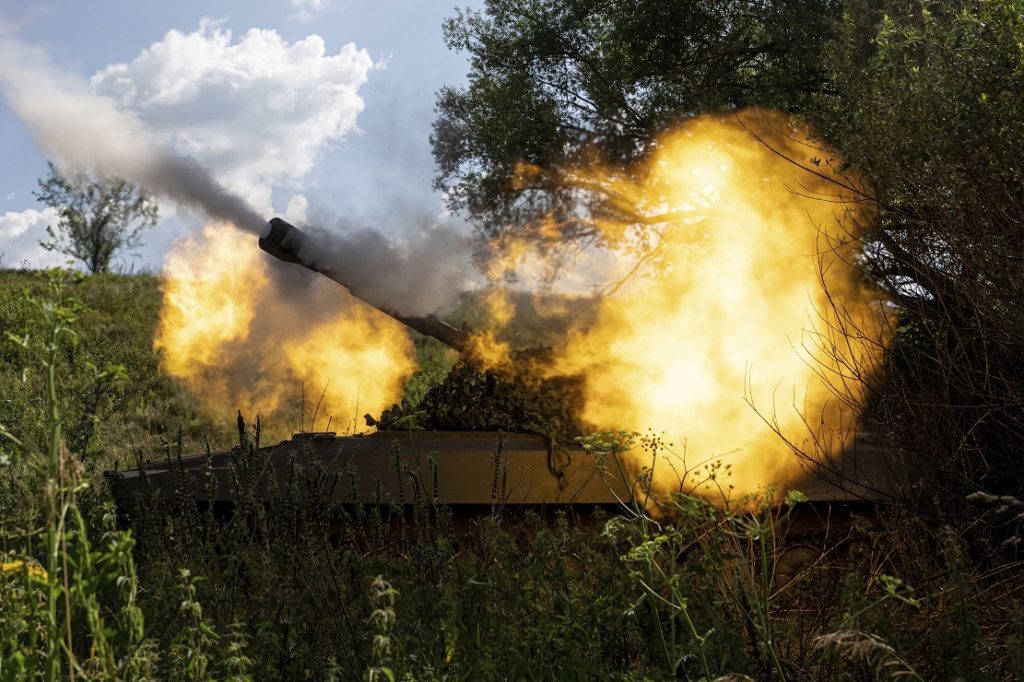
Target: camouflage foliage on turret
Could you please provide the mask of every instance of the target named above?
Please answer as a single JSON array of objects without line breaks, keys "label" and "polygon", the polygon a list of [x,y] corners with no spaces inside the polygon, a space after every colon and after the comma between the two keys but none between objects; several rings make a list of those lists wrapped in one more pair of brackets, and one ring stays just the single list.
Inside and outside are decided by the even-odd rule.
[{"label": "camouflage foliage on turret", "polygon": [[547,352],[543,348],[515,352],[513,360],[517,371],[483,370],[471,361],[460,360],[441,384],[431,389],[417,405],[395,405],[384,411],[378,420],[367,415],[367,423],[382,430],[447,430],[529,432],[547,436],[555,445],[569,443],[587,430],[577,417],[582,403],[582,382],[576,377],[540,378],[539,374],[530,371]]}]

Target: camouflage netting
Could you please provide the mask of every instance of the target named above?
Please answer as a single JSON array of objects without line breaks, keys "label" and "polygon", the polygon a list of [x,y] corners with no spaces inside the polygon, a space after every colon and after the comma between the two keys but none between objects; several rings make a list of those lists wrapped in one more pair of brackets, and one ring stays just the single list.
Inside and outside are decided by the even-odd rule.
[{"label": "camouflage netting", "polygon": [[525,368],[522,373],[513,374],[499,371],[484,371],[470,362],[461,359],[442,383],[428,392],[417,406],[395,405],[384,411],[378,420],[367,415],[367,423],[382,430],[435,430],[523,432],[540,434],[550,439],[555,447],[571,443],[575,437],[587,432],[578,418],[578,406],[582,404],[582,385],[579,378],[540,379],[527,370],[543,356],[544,350],[517,351],[514,358],[515,366]]}]

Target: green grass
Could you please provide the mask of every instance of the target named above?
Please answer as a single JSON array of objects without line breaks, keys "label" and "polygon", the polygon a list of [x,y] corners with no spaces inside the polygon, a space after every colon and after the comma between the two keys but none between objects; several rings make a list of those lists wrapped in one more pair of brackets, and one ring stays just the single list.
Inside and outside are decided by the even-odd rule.
[{"label": "green grass", "polygon": [[[215,448],[228,448],[238,440],[234,423],[222,423],[203,413],[197,401],[171,379],[158,372],[158,359],[151,346],[160,306],[159,280],[155,276],[105,274],[72,278],[66,285],[68,294],[78,300],[82,308],[74,329],[76,338],[62,346],[58,374],[68,447],[80,455],[92,470],[134,465],[138,452],[148,456],[161,452],[168,442],[177,445],[180,437],[185,452],[201,451],[209,442]],[[38,398],[41,394],[42,376],[32,368],[26,353],[5,338],[0,341],[0,421],[22,440],[41,446],[45,437],[45,424],[39,419]],[[0,331],[34,339],[44,332],[33,298],[46,293],[46,272],[0,270]],[[405,399],[415,405],[427,391],[442,380],[458,356],[437,342],[420,337],[415,340],[417,371],[406,384]],[[122,368],[119,378],[96,388],[93,382],[96,372],[109,368]]]},{"label": "green grass", "polygon": [[[29,679],[233,680],[320,679],[489,680],[621,680],[728,679],[853,680],[884,678],[990,680],[1024,676],[1024,609],[1021,568],[1011,547],[978,549],[974,529],[950,527],[895,510],[864,519],[839,536],[793,534],[787,513],[756,504],[726,511],[680,495],[670,519],[653,519],[638,510],[581,524],[570,515],[491,513],[461,527],[444,506],[420,505],[411,515],[389,504],[343,509],[327,503],[322,488],[329,479],[313,464],[297,463],[290,481],[278,481],[259,499],[243,499],[233,515],[219,519],[187,498],[145,505],[129,532],[116,527],[109,492],[97,473],[112,462],[132,462],[136,453],[201,449],[205,438],[225,446],[235,437],[234,426],[209,423],[178,388],[158,374],[150,342],[158,301],[157,282],[146,276],[54,280],[37,273],[0,272],[0,324],[17,339],[2,344],[0,439],[0,681]],[[420,392],[440,378],[452,357],[429,343],[419,349],[427,369],[418,378]],[[236,456],[236,475],[259,470],[260,453]],[[1001,514],[1020,502],[998,498],[992,513]],[[617,439],[591,439],[597,451],[617,447]]]},{"label": "green grass", "polygon": [[[199,413],[190,397],[157,371],[157,359],[151,348],[160,300],[157,278],[145,275],[107,275],[76,278],[67,284],[68,293],[78,299],[83,307],[74,327],[75,337],[61,346],[58,369],[61,409],[65,417],[65,437],[70,447],[93,469],[133,462],[136,451],[151,452],[159,450],[161,439],[176,441],[180,433],[188,449],[200,449],[208,436],[213,442],[227,442],[230,431]],[[46,428],[39,418],[38,402],[43,378],[24,352],[5,338],[0,341],[0,421],[24,440],[39,446]],[[0,271],[0,331],[35,340],[45,333],[32,299],[45,293],[46,272]],[[97,371],[122,367],[121,378],[99,387],[92,385]]]}]

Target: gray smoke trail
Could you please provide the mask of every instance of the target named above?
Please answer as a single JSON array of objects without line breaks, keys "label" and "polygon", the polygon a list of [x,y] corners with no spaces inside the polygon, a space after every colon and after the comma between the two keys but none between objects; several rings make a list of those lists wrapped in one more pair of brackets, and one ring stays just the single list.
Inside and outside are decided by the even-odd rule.
[{"label": "gray smoke trail", "polygon": [[[66,166],[86,168],[95,174],[124,178],[153,193],[200,209],[212,218],[228,222],[257,235],[266,227],[266,220],[250,208],[246,202],[220,185],[197,160],[179,155],[157,143],[153,134],[134,113],[120,109],[112,99],[93,93],[84,81],[54,68],[44,53],[2,33],[0,26],[0,90],[29,129],[39,148]],[[356,294],[373,303],[403,314],[417,315],[434,312],[452,304],[463,281],[469,253],[464,240],[454,230],[437,228],[415,234],[408,249],[373,229],[343,230],[339,233],[310,229],[309,258],[346,274]],[[279,268],[274,268],[276,283],[283,295],[296,294],[296,281]]]},{"label": "gray smoke trail", "polygon": [[200,209],[214,219],[230,222],[243,229],[258,233],[266,222],[241,199],[224,188],[196,160],[181,156],[155,142],[153,135],[133,113],[119,109],[111,99],[92,93],[85,82],[55,68],[40,50],[27,46],[10,36],[0,34],[0,89],[14,111],[30,130],[38,147],[63,165],[85,168],[97,175],[123,178],[139,185],[147,191]]},{"label": "gray smoke trail", "polygon": [[373,229],[344,229],[334,232],[315,227],[303,227],[308,239],[300,254],[312,263],[342,275],[351,292],[358,297],[374,305],[405,315],[424,315],[453,307],[459,293],[466,283],[466,273],[468,269],[469,251],[466,238],[453,229],[442,226],[422,229],[410,235],[407,243],[401,244]]}]

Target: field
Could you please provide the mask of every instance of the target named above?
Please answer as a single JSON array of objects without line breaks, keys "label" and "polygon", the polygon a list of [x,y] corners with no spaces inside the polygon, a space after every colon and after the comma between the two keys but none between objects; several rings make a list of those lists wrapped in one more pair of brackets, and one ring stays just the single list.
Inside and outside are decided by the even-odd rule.
[{"label": "field", "polygon": [[[319,471],[302,465],[265,500],[246,499],[229,519],[215,518],[186,499],[149,509],[128,528],[119,525],[101,471],[134,466],[138,458],[230,447],[238,442],[237,426],[200,413],[189,396],[161,375],[150,345],[160,296],[154,277],[5,271],[0,274],[0,423],[4,428],[0,456],[0,680],[73,678],[150,680],[393,679],[423,680],[500,679],[946,679],[979,680],[1024,678],[1024,604],[1015,525],[941,521],[910,505],[875,510],[840,530],[798,534],[788,524],[799,498],[777,508],[756,500],[729,510],[680,495],[669,518],[653,519],[636,508],[583,525],[568,514],[516,516],[498,508],[458,532],[446,508],[423,503],[410,516],[386,505],[343,511],[322,503]],[[451,359],[424,344],[418,349],[423,368],[407,396],[413,401],[442,376]],[[973,499],[979,519],[1014,518],[1023,504],[1012,497]],[[615,437],[592,437],[596,456],[620,447]]]}]

